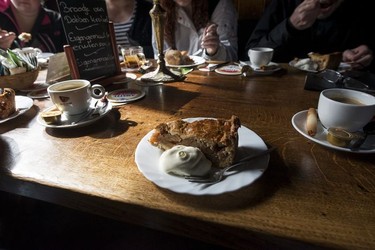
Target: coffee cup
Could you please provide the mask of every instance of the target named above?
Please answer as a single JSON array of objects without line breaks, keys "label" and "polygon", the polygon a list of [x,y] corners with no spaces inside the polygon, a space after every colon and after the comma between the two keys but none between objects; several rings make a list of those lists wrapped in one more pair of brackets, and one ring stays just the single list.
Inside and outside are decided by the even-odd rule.
[{"label": "coffee cup", "polygon": [[256,47],[249,49],[248,54],[252,66],[256,68],[260,68],[262,66],[268,65],[271,61],[273,56],[273,52],[274,52],[273,48],[261,47]]},{"label": "coffee cup", "polygon": [[146,60],[143,49],[141,46],[130,46],[128,47],[121,47],[121,51],[125,65],[127,70],[139,70],[142,65],[145,64]]},{"label": "coffee cup", "polygon": [[349,132],[355,132],[361,130],[375,115],[375,96],[363,92],[347,89],[332,88],[324,90],[320,93],[318,104],[318,115],[321,123],[326,129],[333,128],[338,128],[343,129]]},{"label": "coffee cup", "polygon": [[90,82],[86,80],[80,79],[74,80],[69,80],[56,83],[52,85],[47,88],[48,93],[52,101],[60,111],[70,116],[73,115],[81,114],[88,111],[92,98],[98,99],[102,98],[105,94],[105,90],[103,86],[96,84],[92,86]]}]

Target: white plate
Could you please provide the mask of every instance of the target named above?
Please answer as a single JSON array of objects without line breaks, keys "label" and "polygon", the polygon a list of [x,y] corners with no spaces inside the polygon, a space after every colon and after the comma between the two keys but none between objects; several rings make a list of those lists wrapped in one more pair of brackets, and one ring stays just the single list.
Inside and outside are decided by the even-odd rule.
[{"label": "white plate", "polygon": [[275,68],[271,69],[269,69],[263,70],[252,65],[250,61],[240,61],[240,64],[243,65],[249,65],[253,70],[255,74],[269,75],[280,70],[281,70],[281,68],[278,64],[274,62],[270,62],[268,65],[276,66]]},{"label": "white plate", "polygon": [[240,75],[241,73],[241,67],[237,65],[225,65],[225,66],[215,69],[215,72],[224,75]]},{"label": "white plate", "polygon": [[295,129],[302,135],[310,140],[315,142],[323,146],[341,151],[357,153],[375,153],[375,135],[369,135],[363,145],[359,149],[353,150],[348,148],[340,147],[331,144],[326,140],[327,134],[327,130],[322,126],[320,122],[318,122],[317,134],[313,137],[307,134],[305,127],[306,119],[308,110],[304,110],[297,113],[292,117],[292,124]]},{"label": "white plate", "polygon": [[[317,70],[309,70],[303,69],[299,67],[296,67],[295,64],[297,61],[295,60],[293,60],[289,62],[289,65],[292,67],[305,72],[317,73],[319,71]],[[338,71],[343,71],[347,70],[351,68],[350,64],[343,62],[341,62],[337,70]],[[307,58],[302,58],[305,59]]]},{"label": "white plate", "polygon": [[49,96],[48,91],[47,93],[47,89],[42,89],[38,90],[32,91],[27,94],[28,97],[35,99],[48,98]]},{"label": "white plate", "polygon": [[43,82],[35,81],[33,85],[32,85],[27,89],[23,89],[20,91],[24,92],[28,92],[40,90],[45,89],[47,89],[50,85],[45,82]]},{"label": "white plate", "polygon": [[16,107],[16,111],[11,115],[8,117],[4,119],[0,119],[0,123],[3,123],[7,121],[15,118],[21,115],[29,110],[33,105],[33,101],[31,98],[23,96],[20,96],[16,95],[15,98]]},{"label": "white plate", "polygon": [[[82,120],[83,114],[72,116],[68,116],[64,114],[62,114],[61,120],[61,124],[49,124],[45,123],[45,122],[41,116],[41,113],[38,114],[37,120],[40,124],[46,127],[53,128],[75,128],[85,126],[93,123],[106,116],[112,108],[112,104],[108,101],[106,106],[99,106],[100,104],[97,107],[98,111],[91,114],[86,117],[85,116]],[[88,112],[93,111],[95,104],[98,101],[94,98],[91,103],[90,108]],[[48,111],[56,108],[57,107],[53,106],[44,110],[44,111]]]},{"label": "white plate", "polygon": [[166,62],[166,66],[174,68],[192,67],[194,67],[205,63],[205,59],[203,57],[195,56],[189,56],[194,62],[193,64],[183,65],[170,65],[167,63]]},{"label": "white plate", "polygon": [[[292,67],[305,72],[310,72],[315,73],[319,71],[316,70],[308,70],[300,68],[301,67],[296,67],[295,64],[297,61],[295,60],[293,60],[289,62],[289,65]],[[303,58],[299,60],[306,59],[307,59],[307,58]]]},{"label": "white plate", "polygon": [[136,89],[118,89],[120,90],[115,90],[109,93],[108,92],[107,99],[110,101],[115,103],[119,103],[130,102],[143,98],[145,95],[145,91]]},{"label": "white plate", "polygon": [[[192,183],[181,177],[170,175],[161,170],[158,165],[159,158],[163,151],[152,145],[148,141],[154,131],[150,131],[146,136],[144,136],[137,146],[135,154],[135,161],[140,172],[149,180],[158,186],[172,191],[178,193],[184,193],[194,195],[216,195],[237,190],[252,183],[262,175],[268,166],[270,156],[266,155],[258,158],[250,162],[251,166],[245,166],[242,171],[228,176],[222,181],[213,185],[202,184],[198,183]],[[250,155],[267,149],[267,147],[263,140],[254,132],[244,126],[241,126],[238,131],[239,135],[239,147],[238,156],[239,158],[245,155]],[[186,121],[190,122],[205,118],[187,118]]]}]

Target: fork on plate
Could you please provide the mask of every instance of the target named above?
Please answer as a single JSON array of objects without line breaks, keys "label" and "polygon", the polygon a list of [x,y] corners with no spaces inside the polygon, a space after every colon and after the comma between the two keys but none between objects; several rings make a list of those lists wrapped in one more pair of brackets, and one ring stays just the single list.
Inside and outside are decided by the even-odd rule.
[{"label": "fork on plate", "polygon": [[250,161],[261,156],[266,155],[275,150],[277,148],[273,147],[272,147],[260,152],[243,158],[234,164],[231,165],[222,169],[217,170],[209,173],[208,175],[202,176],[185,176],[185,179],[189,180],[189,182],[199,183],[212,185],[221,181],[225,178],[225,173],[234,168],[242,165],[249,162]]}]

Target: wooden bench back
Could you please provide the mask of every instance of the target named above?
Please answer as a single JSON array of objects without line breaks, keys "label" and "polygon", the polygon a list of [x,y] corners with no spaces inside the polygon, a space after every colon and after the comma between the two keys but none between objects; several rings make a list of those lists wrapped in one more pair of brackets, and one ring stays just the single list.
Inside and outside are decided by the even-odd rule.
[{"label": "wooden bench back", "polygon": [[239,15],[239,20],[258,20],[261,16],[262,15],[265,8],[270,1],[271,0],[233,0],[234,3]]}]

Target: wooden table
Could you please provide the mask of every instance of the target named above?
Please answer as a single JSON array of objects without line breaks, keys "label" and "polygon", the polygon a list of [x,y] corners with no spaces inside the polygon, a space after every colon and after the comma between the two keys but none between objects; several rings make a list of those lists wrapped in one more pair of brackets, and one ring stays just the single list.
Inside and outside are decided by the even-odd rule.
[{"label": "wooden table", "polygon": [[[317,106],[319,92],[303,90],[305,73],[296,71],[283,64],[283,71],[271,76],[256,75],[248,77],[219,75],[214,72],[192,71],[184,81],[144,88],[146,95],[143,99],[113,109],[108,116],[89,126],[77,129],[47,129],[39,124],[36,119],[38,112],[51,104],[50,100],[34,100],[34,107],[22,116],[0,125],[0,190],[41,200],[122,221],[198,239],[211,243],[241,249],[278,246],[287,248],[320,247],[355,249],[375,249],[375,158],[373,154],[356,154],[337,151],[318,145],[299,134],[292,126],[291,119],[296,112]],[[141,139],[159,123],[179,118],[196,117],[219,117],[228,118],[233,114],[239,116],[243,125],[254,131],[270,146],[277,147],[277,151],[272,153],[268,168],[256,182],[237,191],[211,196],[196,196],[176,193],[160,188],[146,179],[138,169],[134,159],[136,147]],[[108,85],[107,88],[140,87],[133,83],[121,85]]]}]

